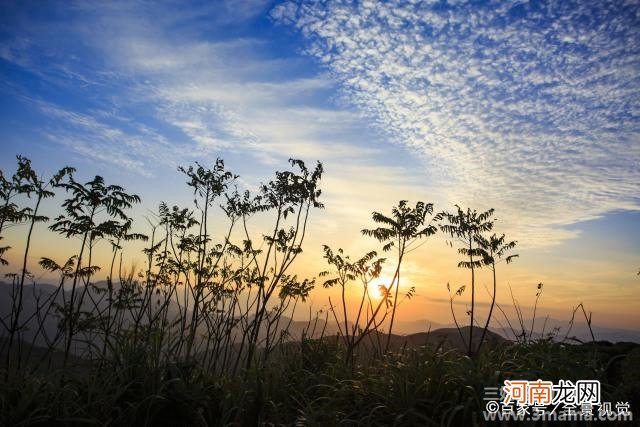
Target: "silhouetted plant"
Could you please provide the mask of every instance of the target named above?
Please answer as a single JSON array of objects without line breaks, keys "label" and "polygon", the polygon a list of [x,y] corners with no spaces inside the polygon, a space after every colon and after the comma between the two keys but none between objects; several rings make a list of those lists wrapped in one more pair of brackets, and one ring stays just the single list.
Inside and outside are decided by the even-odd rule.
[{"label": "silhouetted plant", "polygon": [[465,211],[459,206],[455,205],[457,209],[456,213],[442,212],[434,217],[438,220],[443,220],[447,223],[439,225],[441,230],[452,237],[457,239],[462,246],[457,251],[467,259],[458,262],[458,267],[469,269],[471,273],[471,307],[469,312],[470,318],[470,328],[468,346],[468,354],[473,356],[473,336],[475,313],[475,270],[483,266],[485,251],[479,246],[478,242],[484,233],[490,231],[493,227],[493,223],[490,219],[494,212],[493,208],[481,213],[469,208]]},{"label": "silhouetted plant", "polygon": [[[25,221],[31,211],[31,207],[20,207],[16,202],[16,198],[22,195],[30,195],[33,191],[32,181],[34,173],[31,167],[30,160],[22,156],[16,156],[18,165],[16,171],[9,179],[5,178],[4,172],[0,171],[0,241],[4,237],[2,233],[8,225],[19,223]],[[8,261],[2,257],[10,248],[10,246],[0,247],[0,265],[7,265]]]},{"label": "silhouetted plant", "polygon": [[541,296],[543,288],[543,283],[538,283],[537,288],[536,297],[534,305],[533,312],[531,328],[529,335],[529,340],[533,339],[532,338],[536,318],[537,308],[540,296]]},{"label": "silhouetted plant", "polygon": [[461,342],[465,348],[468,348],[468,345],[462,333],[461,327],[457,320],[457,319],[453,305],[454,300],[456,296],[462,296],[465,290],[466,286],[464,285],[460,286],[453,295],[451,292],[451,288],[448,282],[446,286],[449,294],[450,309],[454,323],[461,339]]},{"label": "silhouetted plant", "polygon": [[[189,179],[186,184],[193,188],[195,206],[200,212],[199,231],[194,242],[197,249],[197,254],[195,274],[195,284],[193,288],[193,306],[187,345],[186,356],[190,357],[194,339],[200,320],[200,302],[204,295],[206,286],[221,259],[228,241],[224,241],[224,246],[218,250],[207,251],[210,240],[208,229],[209,209],[216,200],[223,195],[229,184],[236,178],[231,172],[226,170],[222,159],[217,159],[212,168],[208,169],[197,163],[196,167],[190,166],[186,169],[182,167],[178,167]],[[233,222],[229,232],[233,230]]]},{"label": "silhouetted plant", "polygon": [[519,254],[504,256],[517,245],[516,241],[506,242],[504,233],[499,238],[496,234],[492,234],[488,239],[479,234],[476,237],[476,242],[482,250],[483,260],[484,265],[489,266],[492,272],[493,284],[493,288],[492,299],[489,311],[476,352],[479,353],[485,338],[492,316],[496,300],[497,287],[496,272],[496,264],[503,260],[508,264],[512,262]]},{"label": "silhouetted plant", "polygon": [[[75,169],[67,167],[63,168],[47,181],[40,178],[31,166],[31,161],[18,155],[18,170],[12,180],[14,194],[22,194],[29,198],[34,195],[35,201],[33,208],[27,207],[20,209],[13,203],[8,203],[12,189],[8,189],[2,194],[7,196],[2,216],[2,222],[8,220],[12,222],[21,221],[27,221],[29,224],[23,256],[22,268],[19,281],[15,281],[18,289],[14,288],[12,294],[13,306],[9,329],[9,337],[6,364],[10,363],[13,351],[14,338],[21,328],[20,319],[22,313],[25,281],[29,274],[27,270],[27,263],[34,227],[37,222],[46,222],[50,218],[38,214],[42,200],[54,196],[54,193],[49,189],[55,186],[67,175],[72,173]],[[21,352],[19,350],[17,359],[18,369],[21,362]],[[3,187],[8,183],[1,182]]]},{"label": "silhouetted plant", "polygon": [[398,205],[392,208],[391,216],[387,216],[378,212],[373,212],[372,217],[374,222],[382,225],[374,229],[363,229],[362,234],[373,237],[383,244],[383,251],[387,252],[394,248],[397,252],[397,265],[391,282],[387,288],[388,293],[394,293],[392,304],[391,315],[385,352],[389,347],[397,306],[400,284],[401,268],[405,255],[416,248],[416,243],[420,238],[430,236],[436,233],[437,228],[427,221],[427,215],[433,213],[433,203],[417,202],[414,208],[407,205],[407,200],[401,200]]},{"label": "silhouetted plant", "polygon": [[96,239],[118,236],[131,218],[126,215],[125,210],[140,202],[139,196],[127,194],[122,186],[114,185],[106,185],[103,178],[99,176],[84,184],[77,182],[70,173],[67,182],[61,182],[55,185],[64,189],[72,195],[63,202],[64,214],[56,218],[54,223],[48,228],[68,237],[79,237],[81,241],[76,263],[76,270],[74,274],[68,307],[65,314],[66,341],[65,350],[65,365],[68,358],[73,338],[77,331],[81,307],[90,285],[90,275],[86,277],[85,285],[78,299],[76,294],[85,252],[88,252],[87,268],[92,268],[92,250]]},{"label": "silhouetted plant", "polygon": [[[592,342],[595,342],[595,338],[592,327],[592,314],[591,312],[587,315],[584,305],[580,302],[572,311],[572,316],[570,320],[568,328],[564,338],[565,342],[569,337],[569,335],[574,325],[575,317],[576,312],[581,309],[583,314],[591,336]],[[578,341],[576,337],[570,337],[574,340]]]},{"label": "silhouetted plant", "polygon": [[[253,319],[247,324],[245,329],[248,338],[247,369],[251,364],[257,345],[259,331],[266,314],[269,301],[285,276],[286,272],[302,250],[310,208],[324,208],[319,199],[321,192],[319,185],[323,171],[322,163],[318,162],[314,170],[310,171],[301,160],[290,159],[290,164],[299,169],[299,174],[290,171],[276,172],[276,179],[261,185],[259,194],[252,199],[246,194],[241,213],[246,239],[244,243],[246,253],[250,254],[254,268],[249,290],[250,303],[248,307],[254,310]],[[263,235],[263,239],[266,244],[266,250],[256,250],[253,246],[246,222],[250,216],[259,212],[275,212],[275,224],[270,235]],[[283,225],[290,216],[294,220],[287,230]],[[255,287],[255,295],[250,295]]]},{"label": "silhouetted plant", "polygon": [[[61,265],[51,259],[46,257],[42,257],[39,262],[40,267],[49,272],[59,274],[60,280],[54,291],[48,297],[42,305],[38,305],[36,312],[38,327],[32,338],[31,351],[35,346],[36,341],[40,336],[47,345],[47,351],[41,358],[34,368],[39,368],[40,364],[49,357],[49,365],[51,362],[50,355],[57,347],[58,343],[65,331],[64,326],[58,329],[54,337],[49,336],[44,328],[45,321],[52,312],[64,321],[68,308],[64,286],[67,279],[71,279],[76,275],[81,278],[89,277],[97,271],[97,267],[93,266],[82,267],[78,272],[75,267],[77,256],[74,255],[69,258]],[[62,296],[62,304],[57,303],[59,294]],[[31,359],[28,355],[27,360]]]},{"label": "silhouetted plant", "polygon": [[[515,296],[510,285],[509,286],[510,295],[512,302],[513,308],[516,314],[516,318],[518,322],[519,330],[518,332],[509,319],[509,317],[501,306],[496,301],[495,305],[502,314],[508,325],[515,339],[518,343],[525,344],[534,342],[533,334],[535,323],[538,303],[544,287],[543,283],[538,283],[536,286],[536,297],[534,306],[532,312],[532,318],[530,328],[525,325],[525,319],[521,304],[519,302]],[[540,338],[545,339],[544,335],[544,331],[546,327],[546,319],[542,333]]]},{"label": "silhouetted plant", "polygon": [[[346,349],[346,360],[352,364],[352,357],[355,349],[362,340],[372,331],[377,332],[377,327],[384,319],[377,321],[375,317],[383,303],[388,300],[388,296],[383,296],[374,309],[369,289],[370,282],[379,277],[385,258],[377,258],[377,253],[373,251],[367,253],[355,261],[351,261],[350,257],[340,248],[335,253],[329,246],[323,245],[324,257],[327,263],[333,267],[333,271],[322,271],[319,277],[334,276],[325,280],[323,285],[326,289],[339,285],[341,293],[342,320],[338,319],[335,307],[329,296],[329,303],[341,337]],[[347,304],[346,290],[349,283],[359,281],[362,287],[362,291],[360,296],[356,313],[350,325]],[[364,328],[360,323],[364,316]]]}]

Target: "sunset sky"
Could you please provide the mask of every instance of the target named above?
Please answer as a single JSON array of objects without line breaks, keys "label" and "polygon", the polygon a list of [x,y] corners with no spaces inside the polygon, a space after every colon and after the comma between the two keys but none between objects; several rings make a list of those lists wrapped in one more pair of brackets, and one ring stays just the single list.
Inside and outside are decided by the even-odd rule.
[{"label": "sunset sky", "polygon": [[[568,318],[574,305],[583,301],[597,325],[628,328],[640,326],[640,122],[640,7],[637,1],[499,1],[284,2],[280,1],[168,2],[0,1],[0,169],[11,174],[17,153],[29,157],[38,171],[48,174],[67,164],[76,167],[82,180],[97,174],[142,196],[143,206],[136,208],[137,231],[146,232],[145,214],[163,200],[186,206],[193,199],[176,167],[198,161],[206,165],[221,156],[249,190],[286,167],[289,157],[324,162],[323,197],[326,209],[312,213],[304,254],[294,269],[310,277],[325,269],[321,255],[321,244],[341,247],[356,256],[381,246],[359,231],[372,226],[371,211],[389,212],[399,200],[434,202],[436,211],[451,210],[454,204],[496,211],[496,231],[518,241],[518,260],[498,267],[499,301],[509,306],[508,283],[529,314],[538,282],[544,283],[540,312],[562,320]],[[442,323],[451,323],[446,282],[455,287],[468,283],[468,273],[457,268],[458,254],[437,236],[408,256],[402,287],[416,286],[417,296],[401,306],[400,320],[427,319]],[[40,233],[35,240],[32,261],[76,246],[51,233]],[[27,228],[14,227],[6,242],[18,246]],[[316,309],[326,304],[327,291],[317,289],[310,301]],[[490,285],[488,271],[481,274],[478,295],[488,301],[482,285]],[[16,270],[18,252],[2,273]],[[55,214],[57,200],[44,208]],[[134,258],[139,248],[132,247],[127,254]]]}]

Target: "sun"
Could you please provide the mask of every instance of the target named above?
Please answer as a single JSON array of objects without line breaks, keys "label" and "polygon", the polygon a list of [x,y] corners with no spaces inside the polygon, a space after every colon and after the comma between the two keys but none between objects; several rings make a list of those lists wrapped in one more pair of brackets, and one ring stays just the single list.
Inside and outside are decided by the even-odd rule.
[{"label": "sun", "polygon": [[369,294],[372,299],[378,300],[382,299],[386,296],[388,296],[388,290],[390,285],[392,281],[392,277],[386,276],[382,276],[372,280],[369,284]]}]

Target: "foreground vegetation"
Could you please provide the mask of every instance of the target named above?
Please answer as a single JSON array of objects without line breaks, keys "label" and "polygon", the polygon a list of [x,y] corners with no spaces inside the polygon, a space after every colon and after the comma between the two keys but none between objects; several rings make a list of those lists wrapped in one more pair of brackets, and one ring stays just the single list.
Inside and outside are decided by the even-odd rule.
[{"label": "foreground vegetation", "polygon": [[[74,179],[75,169],[65,167],[48,180],[36,175],[29,160],[18,156],[18,168],[11,176],[0,174],[0,239],[9,226],[23,224],[26,229],[19,267],[0,288],[7,308],[1,314],[0,422],[4,425],[98,424],[117,425],[249,425],[263,424],[458,425],[481,423],[484,387],[497,387],[506,379],[597,379],[603,383],[603,400],[638,402],[640,352],[635,345],[595,343],[569,346],[549,336],[536,337],[525,325],[518,306],[518,323],[505,318],[517,342],[488,345],[489,327],[495,309],[505,312],[496,302],[498,264],[512,262],[516,243],[494,233],[493,210],[478,212],[456,206],[456,211],[435,213],[431,203],[399,201],[389,215],[373,212],[374,227],[361,232],[382,245],[383,258],[374,250],[353,259],[341,249],[323,248],[328,269],[320,274],[322,286],[339,289],[339,301],[329,300],[330,312],[311,313],[305,327],[294,335],[293,320],[296,310],[316,285],[316,278],[298,278],[292,267],[302,250],[311,211],[320,208],[322,164],[310,169],[300,160],[290,160],[291,170],[278,172],[254,194],[237,190],[237,178],[219,159],[210,169],[198,164],[181,169],[194,198],[194,207],[160,205],[147,235],[137,231],[128,212],[141,198],[97,176],[84,184]],[[469,328],[463,328],[452,310],[462,346],[453,349],[435,341],[414,348],[394,345],[393,327],[399,303],[414,296],[414,288],[401,290],[401,265],[417,245],[439,231],[448,235],[462,257],[458,265],[470,272]],[[68,258],[40,257],[40,267],[60,277],[56,285],[37,284],[28,270],[32,236],[46,222],[51,230],[77,242],[77,252]],[[492,301],[484,323],[478,325],[475,274],[482,267],[493,272]],[[127,270],[122,247],[133,240],[145,242],[145,267]],[[65,195],[61,214],[52,220],[40,214],[43,202],[57,194]],[[394,273],[390,282],[380,286],[381,299],[372,298],[370,286],[387,267]],[[97,252],[109,251],[109,266],[94,265]],[[353,286],[362,291],[357,301],[347,301],[345,289]],[[7,255],[15,248],[0,246],[0,262],[8,266]],[[337,334],[324,334],[330,321],[337,327]],[[265,230],[251,229],[256,224],[272,224]],[[94,280],[99,272],[106,273],[106,281]],[[451,298],[464,296],[461,286]]]},{"label": "foreground vegetation", "polygon": [[137,426],[141,425],[198,426],[274,424],[279,425],[447,425],[453,426],[482,424],[484,386],[498,386],[504,379],[523,378],[544,378],[556,382],[560,379],[599,379],[603,385],[603,401],[629,401],[632,408],[640,404],[640,347],[632,344],[603,344],[563,345],[544,340],[529,344],[511,344],[484,352],[477,358],[471,359],[454,350],[442,352],[428,346],[385,356],[366,365],[347,366],[344,351],[337,345],[317,340],[304,340],[280,349],[260,372],[252,370],[241,377],[218,375],[194,365],[171,363],[156,366],[144,356],[143,348],[123,364],[93,365],[71,371],[57,371],[46,375],[38,373],[15,376],[1,386],[0,411],[3,425],[49,425],[52,421],[60,424]]}]

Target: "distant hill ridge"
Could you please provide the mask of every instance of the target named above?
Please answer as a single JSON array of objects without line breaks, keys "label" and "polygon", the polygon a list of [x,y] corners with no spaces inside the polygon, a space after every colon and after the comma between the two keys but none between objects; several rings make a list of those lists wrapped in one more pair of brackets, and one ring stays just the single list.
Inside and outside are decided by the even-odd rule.
[{"label": "distant hill ridge", "polygon": [[[392,341],[405,342],[412,345],[419,342],[428,336],[430,340],[447,337],[446,342],[457,348],[461,345],[458,329],[450,325],[431,321],[427,319],[420,319],[411,321],[397,321]],[[289,320],[285,315],[279,325],[289,325],[290,339],[299,339],[304,332],[311,338],[316,338],[324,331],[324,335],[334,335],[338,332],[338,328],[334,321],[328,321],[325,327],[324,319],[319,318],[314,330],[313,325],[315,318],[311,320],[311,327],[308,320],[292,320],[289,324]],[[633,342],[640,343],[640,331],[617,328],[600,327],[595,324],[592,328],[596,339],[614,342]],[[56,291],[57,286],[44,283],[40,284],[34,285],[25,285],[23,308],[24,316],[28,316],[35,312],[36,304],[36,297],[40,292],[44,296]],[[0,280],[0,316],[4,317],[10,313],[12,306],[10,295],[12,285]],[[572,328],[568,338],[575,337],[582,342],[591,341],[590,332],[585,322],[577,319]],[[564,339],[568,326],[568,322],[552,318],[548,318],[545,327],[545,333],[551,332],[554,328],[558,328],[557,339]],[[498,328],[493,327],[489,330],[491,338],[497,336],[504,340],[515,340],[514,333],[508,328]],[[45,324],[45,331],[52,334],[58,329],[57,321],[52,315]],[[544,322],[541,317],[536,320],[532,338],[540,338]],[[469,326],[463,326],[462,331],[465,341],[468,336]],[[106,288],[106,281],[99,281],[95,285],[102,288]],[[480,332],[474,332],[474,342],[481,334],[481,328],[475,327]],[[525,319],[525,325],[531,325],[531,319]],[[58,301],[62,302],[62,295],[58,294]],[[531,331],[525,328],[528,335]],[[87,308],[91,307],[87,300]],[[522,331],[516,330],[516,334]],[[119,287],[114,285],[115,290]]]}]

